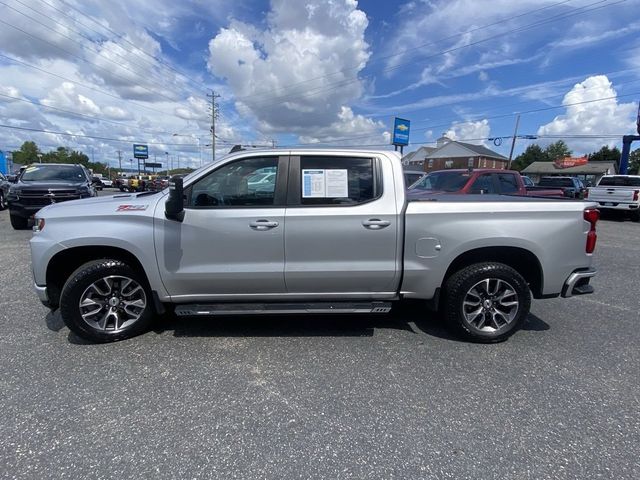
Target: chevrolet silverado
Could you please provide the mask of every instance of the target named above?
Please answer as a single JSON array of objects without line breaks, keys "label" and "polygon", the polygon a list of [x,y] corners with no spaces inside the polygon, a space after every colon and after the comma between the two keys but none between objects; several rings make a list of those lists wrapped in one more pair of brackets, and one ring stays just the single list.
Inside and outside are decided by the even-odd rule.
[{"label": "chevrolet silverado", "polygon": [[[598,213],[593,203],[501,195],[444,195],[412,201],[407,200],[400,156],[397,152],[358,150],[275,150],[238,152],[181,178],[173,178],[167,190],[89,199],[48,206],[37,213],[31,245],[34,286],[43,305],[60,310],[63,321],[74,333],[93,342],[108,342],[133,336],[149,329],[154,317],[171,308],[179,316],[315,313],[384,313],[402,299],[422,299],[424,307],[440,312],[450,327],[468,340],[492,343],[506,339],[526,320],[532,297],[539,299],[592,293],[593,261]],[[265,170],[277,174],[270,189],[254,188],[248,179]]]}]

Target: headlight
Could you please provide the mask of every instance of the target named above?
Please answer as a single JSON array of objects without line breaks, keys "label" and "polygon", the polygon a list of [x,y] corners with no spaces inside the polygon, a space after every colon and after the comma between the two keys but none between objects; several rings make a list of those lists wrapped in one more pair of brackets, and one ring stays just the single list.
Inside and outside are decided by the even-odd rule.
[{"label": "headlight", "polygon": [[20,191],[19,187],[13,185],[9,187],[8,194],[8,198],[12,198],[17,199],[21,192]]},{"label": "headlight", "polygon": [[45,223],[45,219],[43,218],[38,218],[36,217],[34,221],[33,232],[36,233],[40,232],[44,229]]}]

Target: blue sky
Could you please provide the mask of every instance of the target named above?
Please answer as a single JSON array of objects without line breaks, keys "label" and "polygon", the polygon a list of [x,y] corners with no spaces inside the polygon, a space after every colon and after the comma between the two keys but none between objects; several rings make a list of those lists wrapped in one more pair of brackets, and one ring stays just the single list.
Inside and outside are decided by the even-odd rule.
[{"label": "blue sky", "polygon": [[[153,154],[181,159],[182,165],[195,166],[211,157],[207,91],[219,92],[218,155],[224,154],[233,143],[260,145],[370,145],[388,149],[390,125],[394,114],[412,120],[410,151],[443,135],[488,146],[508,154],[508,139],[497,147],[491,138],[511,136],[517,113],[521,113],[519,134],[538,136],[538,144],[564,138],[576,153],[587,153],[602,146],[620,144],[619,135],[633,133],[640,90],[640,0],[498,0],[488,1],[470,0],[385,2],[370,0],[191,1],[180,4],[166,0],[87,0],[4,0],[7,5],[0,24],[0,119],[0,149],[11,150],[26,140],[35,140],[45,151],[59,144],[86,151],[99,161],[116,162],[118,149],[128,160],[133,142],[148,143]],[[516,152],[523,150],[531,140],[518,140]]]}]

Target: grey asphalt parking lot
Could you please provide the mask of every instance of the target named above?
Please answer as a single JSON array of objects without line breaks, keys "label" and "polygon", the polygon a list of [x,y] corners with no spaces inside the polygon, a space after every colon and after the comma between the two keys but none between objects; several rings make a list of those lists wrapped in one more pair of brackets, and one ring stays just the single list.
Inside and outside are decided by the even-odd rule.
[{"label": "grey asphalt parking lot", "polygon": [[105,345],[87,345],[71,334],[56,314],[49,314],[32,292],[28,242],[31,232],[12,231],[6,210],[0,216],[0,478],[36,479],[57,478],[391,479],[426,478],[477,479],[640,479],[640,335],[639,320],[640,265],[638,246],[640,224],[616,218],[600,221],[595,295],[535,302],[525,328],[503,344],[479,345],[460,342],[414,304],[390,315],[347,317],[255,317],[214,320],[161,320],[154,331],[127,341]]}]

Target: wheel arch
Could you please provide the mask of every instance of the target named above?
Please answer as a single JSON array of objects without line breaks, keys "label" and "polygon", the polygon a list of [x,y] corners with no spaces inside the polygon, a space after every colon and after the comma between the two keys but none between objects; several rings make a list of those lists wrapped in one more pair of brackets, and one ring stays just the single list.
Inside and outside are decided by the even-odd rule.
[{"label": "wheel arch", "polygon": [[528,284],[535,299],[543,297],[544,276],[542,266],[537,256],[529,250],[519,247],[499,246],[497,247],[482,247],[469,250],[457,256],[449,266],[445,274],[442,284],[445,284],[448,278],[456,272],[472,264],[486,262],[496,262],[504,264],[516,270],[525,280]]},{"label": "wheel arch", "polygon": [[51,258],[47,266],[46,273],[46,283],[50,306],[55,309],[59,306],[60,296],[65,283],[71,274],[82,265],[93,260],[106,259],[112,259],[121,260],[142,275],[149,284],[149,278],[138,258],[132,253],[122,248],[110,246],[103,246],[95,245],[93,246],[81,246],[73,247],[60,251]]}]

